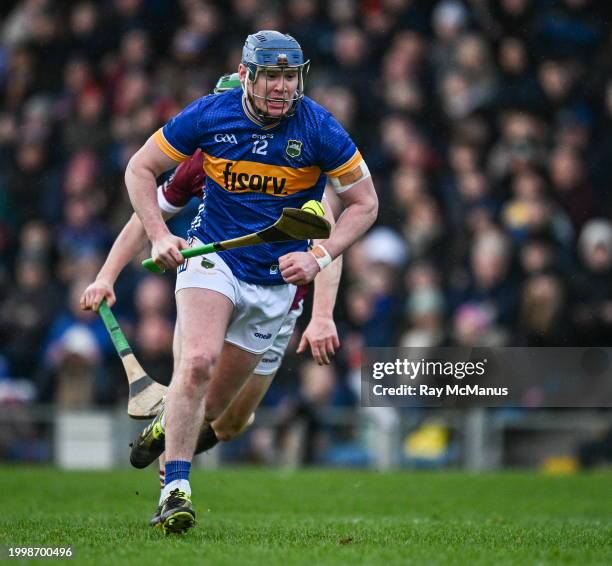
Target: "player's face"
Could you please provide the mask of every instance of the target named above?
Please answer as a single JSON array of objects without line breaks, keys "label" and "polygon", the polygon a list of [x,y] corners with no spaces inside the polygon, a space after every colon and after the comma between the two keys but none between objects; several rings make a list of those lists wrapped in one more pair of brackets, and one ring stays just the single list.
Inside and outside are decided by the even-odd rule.
[{"label": "player's face", "polygon": [[259,72],[253,87],[253,91],[254,99],[257,109],[273,117],[279,117],[285,114],[291,109],[299,81],[298,72],[291,69],[275,70],[277,69],[267,69]]}]

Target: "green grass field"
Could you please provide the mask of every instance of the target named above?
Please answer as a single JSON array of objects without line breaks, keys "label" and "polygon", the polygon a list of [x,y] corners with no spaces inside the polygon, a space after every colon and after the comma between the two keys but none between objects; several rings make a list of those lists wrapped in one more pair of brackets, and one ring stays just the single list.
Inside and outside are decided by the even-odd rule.
[{"label": "green grass field", "polygon": [[550,477],[526,473],[472,475],[458,472],[386,473],[317,470],[292,472],[246,469],[193,472],[192,482],[198,524],[189,534],[166,536],[146,525],[157,500],[155,471],[62,472],[51,469],[5,468],[0,468],[2,512],[0,516],[0,545],[31,546],[72,546],[76,555],[68,564],[166,564],[287,565],[386,564],[612,564],[612,472],[564,477]]}]

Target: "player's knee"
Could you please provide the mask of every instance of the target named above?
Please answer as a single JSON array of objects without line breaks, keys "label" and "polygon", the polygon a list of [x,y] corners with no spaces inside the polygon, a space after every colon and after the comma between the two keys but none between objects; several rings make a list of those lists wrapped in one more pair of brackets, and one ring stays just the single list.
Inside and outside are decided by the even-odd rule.
[{"label": "player's knee", "polygon": [[239,417],[219,424],[218,426],[214,426],[215,434],[220,441],[229,441],[235,438],[244,432],[254,421],[254,414],[251,414],[249,418],[245,421],[244,419]]},{"label": "player's knee", "polygon": [[244,422],[236,422],[229,423],[224,423],[223,427],[219,428],[220,429],[215,428],[215,433],[218,439],[225,442],[229,441],[233,439],[239,435],[244,429]]},{"label": "player's knee", "polygon": [[238,435],[239,431],[232,429],[225,428],[215,432],[216,435],[219,441],[226,442],[230,441]]},{"label": "player's knee", "polygon": [[[204,421],[205,424],[210,425],[215,421],[216,421],[219,415],[215,412],[207,405],[205,408]],[[216,434],[216,430],[215,428],[215,432]]]}]

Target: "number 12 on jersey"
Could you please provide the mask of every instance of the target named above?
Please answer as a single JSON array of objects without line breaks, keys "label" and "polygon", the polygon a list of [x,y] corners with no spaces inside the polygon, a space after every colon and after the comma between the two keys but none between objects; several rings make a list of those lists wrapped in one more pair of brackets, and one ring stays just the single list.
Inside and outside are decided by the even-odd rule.
[{"label": "number 12 on jersey", "polygon": [[266,140],[256,140],[253,142],[253,146],[252,153],[262,155],[267,155],[267,151],[268,141]]}]

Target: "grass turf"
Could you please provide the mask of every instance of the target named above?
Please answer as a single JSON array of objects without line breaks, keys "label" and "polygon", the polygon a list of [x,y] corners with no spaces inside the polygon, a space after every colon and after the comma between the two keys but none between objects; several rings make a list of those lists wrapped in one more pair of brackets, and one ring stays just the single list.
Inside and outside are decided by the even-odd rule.
[{"label": "grass turf", "polygon": [[612,564],[612,472],[554,478],[524,472],[474,475],[458,472],[386,473],[320,470],[289,472],[254,469],[234,469],[191,473],[198,526],[185,535],[166,536],[146,525],[157,500],[155,471],[67,472],[50,469],[4,467],[0,469],[2,512],[0,516],[0,544],[19,546],[72,546],[76,556],[66,564],[135,564],[288,565],[385,564]]}]

